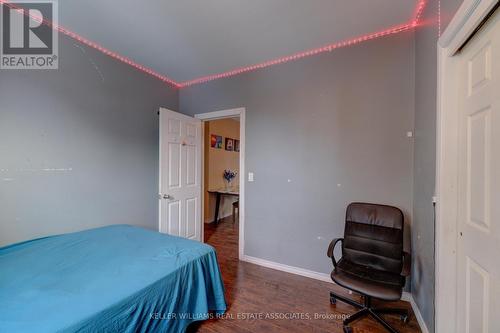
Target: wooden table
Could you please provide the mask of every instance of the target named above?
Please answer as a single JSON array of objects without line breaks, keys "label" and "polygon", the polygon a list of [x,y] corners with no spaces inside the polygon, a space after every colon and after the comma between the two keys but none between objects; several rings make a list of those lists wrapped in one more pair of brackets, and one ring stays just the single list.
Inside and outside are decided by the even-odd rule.
[{"label": "wooden table", "polygon": [[218,224],[219,220],[219,210],[220,206],[221,198],[223,195],[230,196],[235,196],[239,197],[239,188],[240,187],[237,186],[233,187],[227,188],[209,189],[208,192],[216,195],[216,204],[214,218],[213,222]]}]

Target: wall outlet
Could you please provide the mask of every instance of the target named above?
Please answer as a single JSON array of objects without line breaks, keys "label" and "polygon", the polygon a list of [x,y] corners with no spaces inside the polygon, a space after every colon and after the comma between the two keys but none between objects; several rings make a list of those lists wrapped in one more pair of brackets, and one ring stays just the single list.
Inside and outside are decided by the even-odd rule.
[{"label": "wall outlet", "polygon": [[254,174],[253,172],[249,172],[248,175],[248,182],[254,182]]}]

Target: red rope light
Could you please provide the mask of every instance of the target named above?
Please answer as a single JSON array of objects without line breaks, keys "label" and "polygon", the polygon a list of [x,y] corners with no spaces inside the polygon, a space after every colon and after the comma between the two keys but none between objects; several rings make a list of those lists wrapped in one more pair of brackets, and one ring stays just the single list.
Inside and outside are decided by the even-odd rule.
[{"label": "red rope light", "polygon": [[419,0],[414,17],[410,23],[378,32],[365,35],[359,37],[328,45],[318,48],[309,50],[257,64],[252,65],[235,69],[229,71],[202,77],[180,83],[181,88],[193,85],[229,77],[263,68],[296,60],[306,57],[332,51],[339,48],[343,48],[363,42],[406,31],[418,26],[422,14],[426,4],[426,0]]},{"label": "red rope light", "polygon": [[[39,16],[33,15],[23,9],[24,15],[28,16],[35,21],[51,27],[61,33],[83,44],[99,51],[106,55],[146,73],[176,88],[180,88],[180,84],[169,78],[156,72],[151,69],[137,63],[128,58],[125,57],[102,46],[83,37],[75,33],[68,29],[54,23],[48,20],[42,20]],[[22,9],[7,0],[0,0],[0,5],[4,5],[12,9]]]},{"label": "red rope light", "polygon": [[[238,68],[224,72],[201,77],[179,83],[168,77],[160,74],[123,56],[104,47],[77,34],[68,29],[43,19],[42,23],[47,25],[67,36],[85,45],[93,48],[115,59],[133,67],[150,75],[176,88],[181,88],[190,86],[232,76],[268,67],[293,61],[315,55],[358,44],[367,41],[407,31],[418,26],[422,14],[428,0],[419,0],[416,9],[415,14],[409,23],[377,32],[342,41],[317,48],[274,59],[265,62]],[[14,9],[20,9],[7,0],[0,0],[0,5],[4,5]],[[29,14],[24,11],[25,15],[29,15],[33,20],[40,22],[40,18]]]},{"label": "red rope light", "polygon": [[414,18],[412,22],[412,24],[415,28],[417,26],[420,20],[426,5],[427,1],[428,0],[419,0]]},{"label": "red rope light", "polygon": [[180,83],[181,88],[190,86],[196,84],[203,83],[240,74],[275,65],[297,60],[303,58],[327,52],[361,43],[365,41],[379,38],[393,34],[396,34],[413,28],[413,25],[407,24],[401,26],[351,39],[328,45],[318,48],[271,60],[266,62],[239,68],[229,71],[217,74],[202,77]]}]

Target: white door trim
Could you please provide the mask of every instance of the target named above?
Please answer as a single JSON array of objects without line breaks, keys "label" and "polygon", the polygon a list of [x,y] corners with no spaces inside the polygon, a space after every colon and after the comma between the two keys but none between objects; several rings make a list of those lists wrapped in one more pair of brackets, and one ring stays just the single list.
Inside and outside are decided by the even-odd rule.
[{"label": "white door trim", "polygon": [[438,46],[448,50],[447,55],[451,56],[456,53],[456,52],[484,19],[498,2],[498,0],[464,0],[457,12],[439,39]]},{"label": "white door trim", "polygon": [[457,213],[459,205],[458,198],[458,133],[459,121],[457,109],[456,83],[458,82],[458,61],[454,55],[480,24],[499,0],[464,0],[464,1],[438,42],[437,108],[436,191],[437,200],[436,213],[436,234],[435,283],[435,332],[456,332],[457,312],[456,306],[457,294],[457,228],[458,220]]},{"label": "white door trim", "polygon": [[[245,115],[246,111],[244,107],[205,113],[195,115],[195,118],[205,121],[234,117],[240,117],[240,145],[239,178],[240,189],[239,202],[239,259],[242,260],[244,255],[244,244],[245,204],[245,180],[246,182],[245,173],[245,149],[246,145],[245,134]],[[204,233],[204,223],[203,218],[199,220],[202,225],[202,240]],[[202,208],[201,212],[204,212],[204,195],[202,195]],[[202,144],[202,157],[204,157],[204,144]],[[204,140],[204,135],[202,135],[202,140]],[[204,177],[204,172],[202,172],[202,177]],[[202,178],[202,184],[204,184],[204,180]]]},{"label": "white door trim", "polygon": [[236,108],[234,109],[221,110],[217,111],[209,112],[200,114],[196,114],[194,117],[198,119],[206,121],[210,120],[214,120],[239,116],[243,113],[245,112],[245,108]]}]

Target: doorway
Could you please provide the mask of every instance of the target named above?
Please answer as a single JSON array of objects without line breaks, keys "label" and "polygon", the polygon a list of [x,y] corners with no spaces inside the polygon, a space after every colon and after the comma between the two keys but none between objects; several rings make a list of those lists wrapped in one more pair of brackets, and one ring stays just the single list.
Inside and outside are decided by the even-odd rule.
[{"label": "doorway", "polygon": [[202,147],[202,161],[203,166],[202,177],[202,215],[203,241],[218,247],[222,246],[228,257],[238,260],[242,258],[244,246],[245,168],[245,108],[240,108],[199,114],[194,117],[202,121],[203,142]]}]

